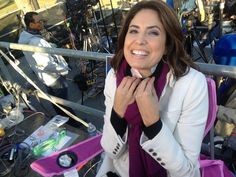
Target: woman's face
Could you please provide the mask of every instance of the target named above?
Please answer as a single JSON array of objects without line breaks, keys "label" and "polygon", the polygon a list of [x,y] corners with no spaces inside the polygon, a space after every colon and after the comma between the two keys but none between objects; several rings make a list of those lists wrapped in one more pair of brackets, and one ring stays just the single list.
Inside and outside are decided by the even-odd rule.
[{"label": "woman's face", "polygon": [[130,24],[125,38],[124,47],[124,55],[129,65],[133,68],[137,69],[143,77],[151,76],[151,68],[157,64],[158,64],[162,57],[165,52],[166,37],[166,33],[157,13],[153,10],[149,9],[143,9],[136,14],[132,20]]}]

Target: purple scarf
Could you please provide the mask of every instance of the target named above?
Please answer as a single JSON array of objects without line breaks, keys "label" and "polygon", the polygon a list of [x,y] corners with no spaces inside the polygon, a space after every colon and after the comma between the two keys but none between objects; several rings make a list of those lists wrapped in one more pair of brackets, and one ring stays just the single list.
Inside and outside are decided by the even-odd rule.
[{"label": "purple scarf", "polygon": [[[165,177],[167,176],[166,171],[163,167],[148,154],[143,150],[139,143],[142,131],[141,127],[142,125],[142,119],[137,106],[136,102],[134,103],[129,105],[127,109],[125,114],[125,118],[129,126],[128,125],[129,133],[128,137],[129,161],[129,176],[132,177]],[[168,65],[164,63],[160,63],[157,67],[156,71],[154,73],[156,78],[154,83],[156,91],[158,98],[160,98],[161,94],[166,82],[166,76],[169,70],[169,69]],[[117,73],[116,78],[117,76],[117,87],[121,82],[124,77],[127,76],[127,71],[130,72],[129,67],[125,59],[124,58],[120,68]],[[162,65],[161,69],[160,65]],[[159,72],[159,74],[155,74]]]}]

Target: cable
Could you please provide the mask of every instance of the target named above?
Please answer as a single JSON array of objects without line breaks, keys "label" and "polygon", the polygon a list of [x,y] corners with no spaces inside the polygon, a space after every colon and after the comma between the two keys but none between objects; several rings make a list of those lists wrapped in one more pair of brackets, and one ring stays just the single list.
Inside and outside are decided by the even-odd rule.
[{"label": "cable", "polygon": [[24,121],[35,115],[40,114],[44,116],[45,118],[45,114],[42,112],[34,112],[34,113],[30,115],[25,118],[24,118],[23,122]]},{"label": "cable", "polygon": [[[17,143],[16,142],[15,136],[18,135],[19,137],[19,132],[18,134],[16,129],[12,134],[12,138],[8,140],[10,142],[6,142],[6,144],[0,146],[0,163],[2,164],[0,170],[0,176],[4,176],[11,172],[15,176],[25,176],[29,171],[29,160],[31,157],[32,156],[30,146],[27,144],[23,142]],[[24,133],[20,135],[22,135],[25,133],[23,132]]]},{"label": "cable", "polygon": [[100,159],[99,161],[95,163],[84,173],[83,177],[87,177],[85,176],[91,171],[89,170],[93,169],[93,167],[102,162],[101,161]]},{"label": "cable", "polygon": [[17,145],[18,152],[17,150],[17,156],[15,160],[14,165],[12,171],[13,169],[13,175],[17,177],[24,176],[26,176],[28,174],[29,170],[29,160],[32,156],[30,146],[26,143],[23,142]]},{"label": "cable", "polygon": [[[7,144],[3,146],[0,146],[0,161],[2,165],[0,165],[1,169],[0,167],[0,176],[4,176],[11,172],[11,170],[13,166],[13,165],[6,164],[4,157],[4,156],[8,154],[5,153],[8,153],[12,148],[12,144]],[[9,160],[7,159],[6,159],[7,161]]]}]

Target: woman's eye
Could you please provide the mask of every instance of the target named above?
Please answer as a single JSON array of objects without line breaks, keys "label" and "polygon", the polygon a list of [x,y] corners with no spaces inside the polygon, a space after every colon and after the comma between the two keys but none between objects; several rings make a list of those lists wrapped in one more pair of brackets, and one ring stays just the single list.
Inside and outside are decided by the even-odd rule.
[{"label": "woman's eye", "polygon": [[129,33],[133,34],[138,32],[138,31],[134,29],[130,29],[129,32]]},{"label": "woman's eye", "polygon": [[151,35],[158,36],[159,34],[159,32],[157,31],[150,31],[149,34]]}]

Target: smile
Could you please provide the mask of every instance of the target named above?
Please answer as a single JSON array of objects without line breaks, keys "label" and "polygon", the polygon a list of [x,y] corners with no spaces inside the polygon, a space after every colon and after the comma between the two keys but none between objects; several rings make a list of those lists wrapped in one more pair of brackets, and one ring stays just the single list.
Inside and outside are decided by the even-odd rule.
[{"label": "smile", "polygon": [[148,54],[148,52],[141,50],[133,50],[130,52],[134,55],[143,56],[147,56]]}]

